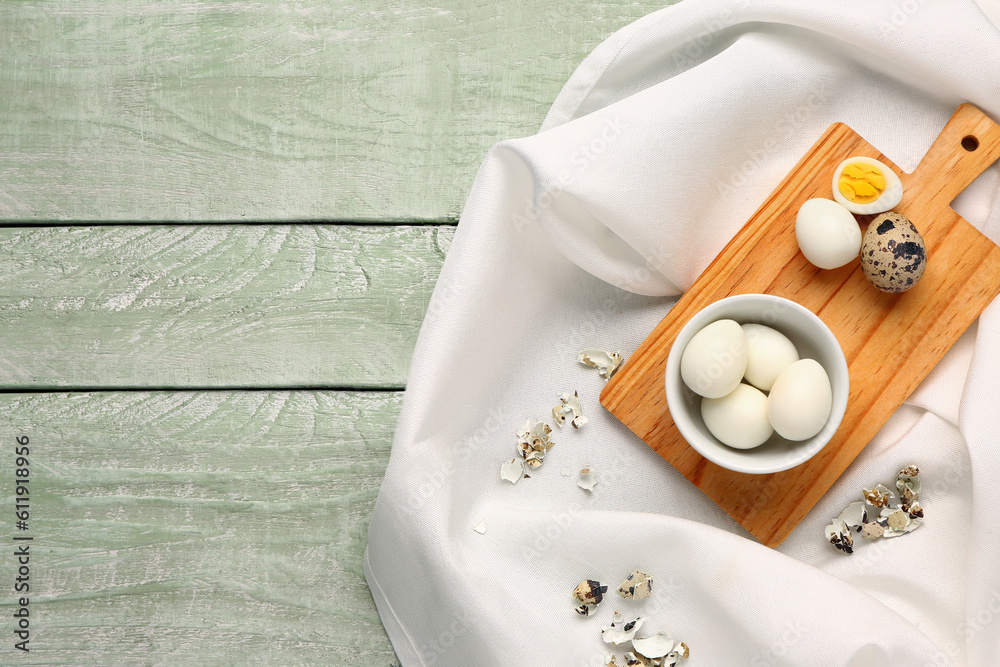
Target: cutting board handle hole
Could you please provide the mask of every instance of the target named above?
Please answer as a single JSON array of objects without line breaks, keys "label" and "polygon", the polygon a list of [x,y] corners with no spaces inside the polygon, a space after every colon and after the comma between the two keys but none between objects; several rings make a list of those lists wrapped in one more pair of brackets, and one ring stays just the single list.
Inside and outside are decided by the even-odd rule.
[{"label": "cutting board handle hole", "polygon": [[976,137],[971,135],[967,135],[961,140],[961,144],[962,148],[969,152],[972,152],[978,149],[979,145],[979,141]]}]

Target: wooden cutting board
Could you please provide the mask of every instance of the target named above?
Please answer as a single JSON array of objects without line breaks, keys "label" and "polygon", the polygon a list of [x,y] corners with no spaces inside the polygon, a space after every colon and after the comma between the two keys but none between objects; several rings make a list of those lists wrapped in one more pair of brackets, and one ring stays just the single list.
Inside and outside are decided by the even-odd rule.
[{"label": "wooden cutting board", "polygon": [[[831,126],[689,289],[604,388],[600,401],[605,407],[764,544],[775,547],[783,541],[1000,290],[1000,248],[950,208],[951,201],[1000,156],[1000,127],[973,105],[960,106],[913,173],[905,174],[844,123]],[[735,473],[709,462],[688,445],[674,425],[667,408],[664,381],[666,359],[677,332],[696,312],[721,298],[742,293],[769,293],[792,299],[813,311],[829,326],[842,345],[850,370],[850,395],[846,415],[832,441],[810,461],[784,472],[766,475]],[[832,198],[832,173],[843,159],[869,155],[894,169],[904,185],[903,202],[894,209],[909,218],[925,238],[928,262],[923,279],[909,291],[895,296],[879,292],[864,279],[858,260],[837,270],[817,270],[798,250],[794,229],[798,207],[810,197]]]}]

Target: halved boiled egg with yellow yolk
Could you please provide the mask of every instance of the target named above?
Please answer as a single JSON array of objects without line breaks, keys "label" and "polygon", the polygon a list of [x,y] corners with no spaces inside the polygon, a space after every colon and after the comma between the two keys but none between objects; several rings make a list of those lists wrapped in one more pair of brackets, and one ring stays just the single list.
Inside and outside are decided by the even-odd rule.
[{"label": "halved boiled egg with yellow yolk", "polygon": [[886,165],[872,158],[857,156],[843,161],[835,170],[832,185],[835,200],[854,214],[865,215],[878,214],[892,209],[901,202],[903,189],[899,177]]}]

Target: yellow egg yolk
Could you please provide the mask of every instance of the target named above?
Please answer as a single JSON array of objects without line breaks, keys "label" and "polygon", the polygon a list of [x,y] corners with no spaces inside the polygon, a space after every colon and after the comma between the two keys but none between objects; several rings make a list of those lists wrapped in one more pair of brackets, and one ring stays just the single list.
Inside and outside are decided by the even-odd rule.
[{"label": "yellow egg yolk", "polygon": [[838,185],[841,194],[850,202],[862,204],[870,203],[878,199],[885,190],[887,185],[885,176],[878,167],[865,163],[853,163],[846,166],[841,172]]}]

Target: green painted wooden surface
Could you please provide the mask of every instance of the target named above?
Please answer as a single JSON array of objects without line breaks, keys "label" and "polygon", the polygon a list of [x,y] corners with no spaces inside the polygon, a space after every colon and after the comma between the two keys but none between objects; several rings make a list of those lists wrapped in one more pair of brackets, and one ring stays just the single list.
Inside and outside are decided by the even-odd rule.
[{"label": "green painted wooden surface", "polygon": [[194,225],[0,228],[0,388],[226,387],[403,387],[413,345],[454,228],[443,227],[297,225]]},{"label": "green painted wooden surface", "polygon": [[0,16],[0,219],[22,221],[67,220],[237,221],[340,220],[400,221],[457,219],[477,167],[489,147],[499,140],[535,133],[557,92],[581,59],[609,33],[669,1],[564,0],[560,2],[453,0],[429,4],[413,0],[374,0],[360,4],[310,0],[259,2],[236,0],[2,0]]},{"label": "green painted wooden surface", "polygon": [[[33,485],[31,532],[35,535],[32,653],[14,656],[9,625],[0,621],[0,665],[356,665],[384,667],[397,663],[360,571],[368,519],[386,461],[415,337],[456,221],[479,164],[492,143],[533,133],[571,71],[605,36],[667,1],[566,0],[562,2],[453,0],[431,5],[410,0],[334,3],[323,0],[2,0],[0,12],[0,390],[0,451],[7,452],[17,434],[31,437]],[[0,539],[12,534],[12,456],[0,454]],[[13,561],[0,558],[0,582],[11,582]],[[0,597],[0,612],[10,620],[10,590]]]},{"label": "green painted wooden surface", "polygon": [[[32,492],[29,531],[17,533],[32,536],[31,621],[35,629],[27,655],[13,655],[9,593],[4,594],[0,665],[359,665],[387,667],[396,661],[363,578],[362,563],[368,520],[387,459],[402,395],[396,392],[271,391],[45,393],[0,395],[0,429],[4,464],[12,465],[13,437],[29,435]],[[5,500],[4,522],[12,512],[13,477],[8,466],[0,490]],[[13,579],[11,557],[0,560],[5,590]]]}]

